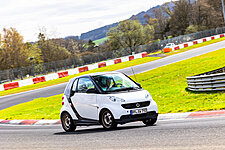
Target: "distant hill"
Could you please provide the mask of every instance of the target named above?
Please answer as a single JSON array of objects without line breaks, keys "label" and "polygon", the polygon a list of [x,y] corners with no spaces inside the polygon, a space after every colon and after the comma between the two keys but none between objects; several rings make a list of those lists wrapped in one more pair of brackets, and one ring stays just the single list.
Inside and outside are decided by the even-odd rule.
[{"label": "distant hill", "polygon": [[[80,39],[82,39],[88,41],[90,38],[92,41],[96,40],[106,37],[106,33],[108,32],[111,27],[115,27],[117,26],[119,22],[115,23],[112,24],[108,25],[107,25],[103,27],[98,28],[85,33],[82,33],[80,37]],[[158,9],[162,7],[162,5],[158,5],[158,6],[150,8],[149,10],[145,11],[143,11],[137,14],[130,17],[129,19],[135,18],[134,17],[134,16],[143,24],[145,24],[145,20],[144,15],[147,14],[152,17],[154,18],[154,14],[153,11],[154,9]],[[169,3],[169,7],[171,7],[171,9],[174,5],[173,3]]]},{"label": "distant hill", "polygon": [[90,39],[93,41],[106,37],[106,33],[108,32],[111,27],[115,27],[119,24],[117,23],[112,23],[114,24],[107,25],[103,27],[98,28],[85,33],[82,33],[80,37],[80,39],[82,39],[86,41],[88,41]]}]

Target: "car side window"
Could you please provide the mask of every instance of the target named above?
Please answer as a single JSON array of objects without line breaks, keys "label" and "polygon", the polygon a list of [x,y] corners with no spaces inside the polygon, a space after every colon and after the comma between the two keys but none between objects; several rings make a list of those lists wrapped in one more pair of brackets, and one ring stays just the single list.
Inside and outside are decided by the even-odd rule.
[{"label": "car side window", "polygon": [[73,91],[71,92],[76,92],[77,88],[77,84],[78,80],[77,78],[74,82],[71,90]]},{"label": "car side window", "polygon": [[86,93],[87,90],[92,88],[96,88],[95,87],[92,81],[88,78],[80,78],[78,82],[77,91],[79,93]]}]

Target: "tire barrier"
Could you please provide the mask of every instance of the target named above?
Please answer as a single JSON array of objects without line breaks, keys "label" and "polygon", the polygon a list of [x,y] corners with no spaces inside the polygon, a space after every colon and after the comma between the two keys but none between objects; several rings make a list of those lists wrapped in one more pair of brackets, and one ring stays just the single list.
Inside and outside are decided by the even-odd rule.
[{"label": "tire barrier", "polygon": [[19,83],[17,82],[11,82],[13,83],[8,83],[3,85],[5,91],[6,90],[13,89],[19,87]]},{"label": "tire barrier", "polygon": [[165,53],[171,52],[172,50],[172,48],[164,48],[163,51]]},{"label": "tire barrier", "polygon": [[184,48],[188,47],[188,46],[187,42],[185,45],[184,43]]},{"label": "tire barrier", "polygon": [[115,61],[114,59],[114,64],[117,64],[122,62],[122,60],[120,59],[116,59]]},{"label": "tire barrier", "polygon": [[106,67],[106,62],[100,62],[102,63],[98,63],[98,68]]},{"label": "tire barrier", "polygon": [[198,44],[198,41],[194,41],[193,44],[193,45]]},{"label": "tire barrier", "polygon": [[41,82],[45,82],[46,81],[44,75],[43,77],[39,77],[33,78],[33,83],[36,84]]},{"label": "tire barrier", "polygon": [[181,47],[178,46],[174,47],[174,50],[179,50],[180,48]]},{"label": "tire barrier", "polygon": [[66,71],[58,73],[58,77],[60,78],[64,77],[69,76],[68,73],[68,71]]},{"label": "tire barrier", "polygon": [[147,54],[149,53],[145,52],[143,53],[142,54],[142,58],[147,57],[149,55]]},{"label": "tire barrier", "polygon": [[225,91],[225,67],[212,71],[208,72],[194,76],[190,77],[187,77],[188,90],[192,91],[196,91],[200,92],[205,91]]},{"label": "tire barrier", "polygon": [[129,61],[134,60],[134,56],[129,56]]},{"label": "tire barrier", "polygon": [[89,70],[87,65],[86,67],[85,65],[85,67],[78,68],[79,73],[85,72]]}]

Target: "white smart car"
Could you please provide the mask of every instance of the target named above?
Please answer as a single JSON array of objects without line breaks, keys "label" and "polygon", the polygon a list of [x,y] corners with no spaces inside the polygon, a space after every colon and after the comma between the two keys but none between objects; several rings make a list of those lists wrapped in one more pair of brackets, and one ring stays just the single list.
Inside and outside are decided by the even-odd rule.
[{"label": "white smart car", "polygon": [[152,98],[149,92],[141,88],[140,84],[137,83],[130,78],[124,74],[116,72],[105,72],[101,73],[98,73],[81,76],[71,79],[67,85],[63,97],[62,106],[60,114],[61,121],[63,129],[68,132],[75,130],[77,126],[102,125],[104,128],[109,129],[115,128],[119,124],[123,124],[134,121],[143,121],[143,123],[149,126],[154,124],[157,120],[158,112],[158,108],[156,102]]}]

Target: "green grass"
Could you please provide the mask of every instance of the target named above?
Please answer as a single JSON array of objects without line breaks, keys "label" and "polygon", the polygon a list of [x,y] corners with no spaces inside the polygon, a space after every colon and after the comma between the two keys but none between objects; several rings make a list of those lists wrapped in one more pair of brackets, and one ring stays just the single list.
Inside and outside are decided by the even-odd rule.
[{"label": "green grass", "polygon": [[[225,109],[225,92],[206,92],[202,93],[198,92],[191,92],[186,90],[187,85],[186,81],[186,77],[213,70],[219,68],[224,67],[225,53],[225,48],[217,51],[206,54],[196,57],[172,64],[154,69],[150,71],[136,75],[138,82],[142,85],[144,89],[148,90],[151,94],[153,98],[157,103],[159,108],[159,113],[167,113],[186,112],[195,111],[216,110]],[[58,95],[46,98],[39,98],[32,101],[14,106],[0,111],[0,119],[59,119],[59,114],[61,106],[61,95]]]},{"label": "green grass", "polygon": [[96,45],[98,45],[103,43],[109,38],[105,37],[100,39],[93,41]]},{"label": "green grass", "polygon": [[141,74],[137,74],[136,77],[139,83],[147,90],[152,94],[153,98],[158,104],[160,113],[165,113],[186,112],[195,111],[216,110],[225,109],[225,92],[191,92],[186,90],[187,84],[186,77],[191,76],[209,71],[220,68],[225,66],[225,48],[220,50],[203,55],[186,60],[158,68]]},{"label": "green grass", "polygon": [[131,61],[125,62],[122,63],[109,66],[92,70],[78,74],[73,75],[62,78],[61,78],[40,83],[26,86],[13,89],[2,91],[0,91],[0,96],[8,95],[17,93],[22,92],[23,92],[36,89],[41,88],[58,84],[68,82],[69,80],[70,79],[74,77],[90,73],[99,72],[110,71],[114,71],[120,69],[126,68],[131,66],[135,66],[136,65],[145,63],[159,59],[160,58],[146,57],[145,58],[137,59]]}]

